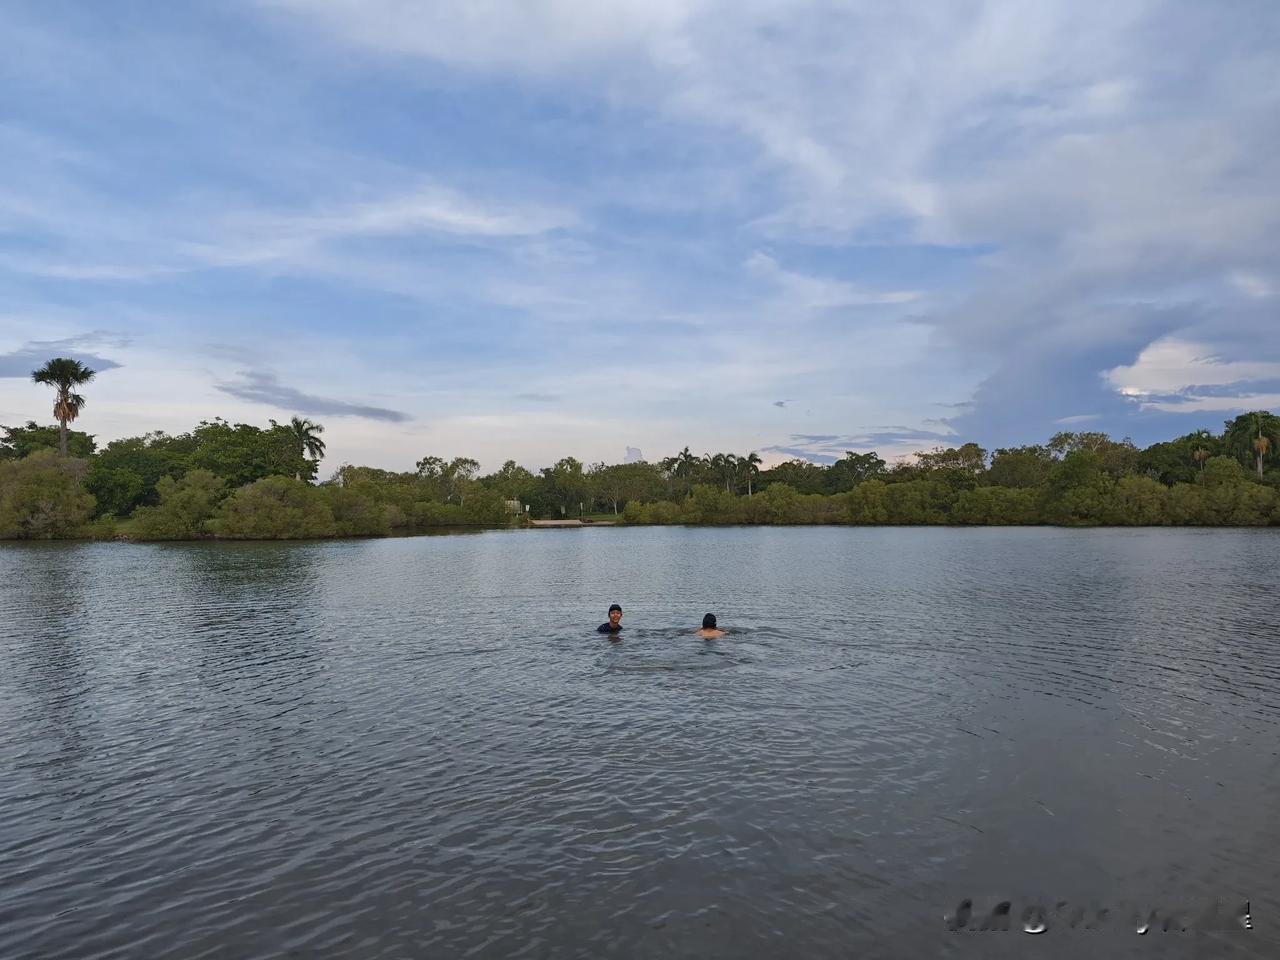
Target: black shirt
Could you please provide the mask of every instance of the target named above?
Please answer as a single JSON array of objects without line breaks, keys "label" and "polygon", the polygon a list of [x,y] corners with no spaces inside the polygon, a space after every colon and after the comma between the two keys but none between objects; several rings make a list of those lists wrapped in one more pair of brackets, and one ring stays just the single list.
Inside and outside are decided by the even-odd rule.
[{"label": "black shirt", "polygon": [[621,631],[621,625],[615,626],[610,622],[602,623],[597,629],[597,632],[602,633],[616,633]]}]

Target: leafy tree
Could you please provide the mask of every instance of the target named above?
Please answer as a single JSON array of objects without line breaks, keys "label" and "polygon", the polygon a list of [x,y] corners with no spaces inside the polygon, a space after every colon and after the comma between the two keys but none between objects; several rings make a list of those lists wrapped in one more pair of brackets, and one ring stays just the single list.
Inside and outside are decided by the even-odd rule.
[{"label": "leafy tree", "polygon": [[1163,525],[1169,522],[1169,489],[1157,480],[1147,476],[1126,476],[1117,481],[1111,492],[1110,512],[1106,522],[1118,525],[1141,526]]},{"label": "leafy tree", "polygon": [[[730,493],[710,484],[695,484],[682,506],[682,520],[687,523],[720,524],[738,522],[737,499]],[[763,502],[766,498],[762,495],[759,499]]]},{"label": "leafy tree", "polygon": [[629,502],[623,513],[623,522],[630,524],[644,524],[667,525],[682,523],[682,513],[680,505],[670,500],[662,500],[647,504],[635,502]]},{"label": "leafy tree", "polygon": [[954,492],[974,488],[985,469],[987,454],[985,450],[975,443],[967,443],[958,448],[937,448],[927,453],[922,452],[915,455],[915,478],[942,482]]},{"label": "leafy tree", "polygon": [[447,502],[456,497],[460,505],[465,506],[467,495],[479,471],[479,463],[472,458],[458,457],[451,461],[448,466],[446,474],[448,481],[446,497]]},{"label": "leafy tree", "polygon": [[145,491],[144,478],[137,473],[128,469],[101,468],[96,462],[90,466],[86,486],[95,497],[98,514],[119,517],[128,516],[141,501]]},{"label": "leafy tree", "polygon": [[165,476],[177,478],[187,471],[189,458],[196,445],[190,435],[172,437],[158,432],[140,437],[126,438],[113,441],[91,459],[86,485],[97,500],[99,513],[122,517],[129,516],[138,505],[155,505],[158,501],[157,484]]},{"label": "leafy tree", "polygon": [[645,462],[606,465],[602,463],[593,465],[587,472],[588,488],[593,501],[609,506],[616,516],[631,500],[654,500],[661,494],[663,483],[662,475],[655,466]]},{"label": "leafy tree", "polygon": [[564,457],[551,467],[541,469],[541,492],[544,496],[539,504],[543,513],[550,513],[554,516],[576,516],[578,512],[578,505],[585,502],[589,493],[587,480],[581,462],[572,457]]},{"label": "leafy tree", "polygon": [[219,504],[226,495],[226,485],[209,470],[197,469],[189,472],[178,481],[170,476],[161,477],[157,484],[159,505],[139,508],[134,512],[134,531],[141,540],[175,540],[198,539],[206,533],[206,524],[212,519]]},{"label": "leafy tree", "polygon": [[202,421],[191,434],[194,448],[188,458],[188,467],[207,469],[236,488],[270,476],[299,478],[310,481],[316,476],[317,464],[305,458],[290,427],[274,424],[267,430],[248,424],[231,424],[219,417],[211,421]]},{"label": "leafy tree", "polygon": [[956,471],[976,477],[986,469],[987,452],[977,444],[970,442],[958,448],[937,448],[927,453],[922,452],[915,455],[918,466],[925,472]]},{"label": "leafy tree", "polygon": [[60,425],[59,450],[64,457],[68,456],[68,437],[67,424],[78,418],[86,403],[84,396],[74,392],[74,388],[92,381],[96,373],[77,360],[66,358],[53,358],[31,373],[34,382],[55,387],[56,391],[53,415]]},{"label": "leafy tree", "polygon": [[997,449],[992,458],[991,465],[984,478],[986,483],[994,486],[1025,489],[1041,486],[1046,482],[1055,462],[1053,454],[1046,446],[1030,445],[1021,447]]},{"label": "leafy tree", "polygon": [[1221,452],[1221,441],[1205,430],[1200,430],[1176,439],[1154,444],[1141,452],[1137,464],[1137,472],[1152,477],[1169,486],[1175,483],[1192,483],[1208,458]]},{"label": "leafy tree", "polygon": [[366,482],[345,487],[326,485],[320,489],[334,519],[336,536],[383,536],[391,533],[393,513],[390,504],[380,499],[375,486]]},{"label": "leafy tree", "polygon": [[1166,506],[1169,523],[1179,526],[1195,526],[1209,524],[1210,520],[1205,487],[1200,484],[1192,484],[1178,483],[1169,489]]},{"label": "leafy tree", "polygon": [[1102,469],[1113,479],[1133,473],[1137,470],[1139,451],[1128,437],[1120,441],[1114,441],[1104,432],[1060,432],[1052,437],[1047,446],[1058,458],[1063,458],[1073,452],[1086,451],[1095,454]]},{"label": "leafy tree", "polygon": [[416,463],[418,474],[428,489],[433,491],[433,498],[449,502],[457,500],[460,505],[465,502],[466,495],[479,471],[479,463],[472,458],[458,457],[449,462],[435,455],[425,457]]},{"label": "leafy tree", "polygon": [[883,474],[886,468],[886,462],[873,451],[866,453],[857,453],[847,450],[845,456],[831,465],[826,470],[826,481],[824,488],[827,493],[842,493],[850,490],[867,480]]},{"label": "leafy tree", "polygon": [[510,520],[504,499],[498,492],[480,487],[473,487],[464,504],[460,504],[463,522],[468,525],[479,526],[502,526],[507,524]]},{"label": "leafy tree", "polygon": [[736,510],[736,504],[722,501],[718,505],[720,514],[723,518],[720,522],[747,522],[755,524],[780,524],[802,522],[802,497],[796,490],[785,483],[775,482],[765,487],[747,501],[743,510]]},{"label": "leafy tree", "polygon": [[1280,418],[1268,411],[1254,411],[1239,416],[1225,424],[1223,443],[1227,451],[1247,464],[1252,463],[1256,468],[1258,479],[1262,481],[1264,474],[1264,462],[1275,450],[1280,449]]},{"label": "leafy tree", "polygon": [[980,486],[961,491],[958,495],[950,515],[950,522],[969,525],[1032,525],[1040,522],[1038,496],[1035,490],[1025,487],[1009,485],[995,486]]},{"label": "leafy tree", "polygon": [[507,460],[499,470],[489,476],[482,478],[481,482],[500,493],[505,500],[513,500],[525,503],[530,499],[538,481],[534,474],[513,460]]},{"label": "leafy tree", "polygon": [[21,460],[0,461],[0,539],[58,539],[74,537],[80,534],[91,516],[95,505],[93,497],[85,491],[82,481],[85,473],[85,461],[61,456],[57,451],[40,450]]},{"label": "leafy tree", "polygon": [[1052,469],[1046,491],[1045,516],[1050,522],[1067,525],[1095,525],[1107,522],[1110,517],[1109,502],[1113,480],[1103,465],[1102,456],[1092,448],[1079,447],[1070,451]]},{"label": "leafy tree", "polygon": [[885,495],[889,523],[900,525],[942,524],[947,522],[952,492],[945,482],[935,479],[916,479],[887,485]]},{"label": "leafy tree", "polygon": [[884,480],[872,478],[858,485],[848,496],[848,514],[849,522],[856,524],[876,525],[889,523],[889,508],[887,492],[889,485]]},{"label": "leafy tree", "polygon": [[306,539],[336,536],[337,525],[324,491],[294,478],[276,475],[264,478],[239,488],[222,505],[209,527],[217,536],[232,539]]},{"label": "leafy tree", "polygon": [[770,469],[759,474],[759,481],[761,490],[774,483],[783,483],[800,493],[818,493],[824,491],[826,478],[824,468],[806,460],[795,458],[781,463]]},{"label": "leafy tree", "polygon": [[1202,489],[1203,522],[1214,525],[1245,526],[1266,525],[1275,507],[1276,491],[1250,481],[1238,460],[1226,456],[1212,458],[1206,463],[1204,471],[1197,483]]},{"label": "leafy tree", "polygon": [[[38,450],[59,448],[61,440],[60,427],[55,425],[43,426],[29,420],[25,426],[0,427],[4,434],[0,439],[0,459],[21,459]],[[79,458],[89,457],[97,449],[94,437],[84,432],[71,430],[67,432],[68,451],[71,456]]]},{"label": "leafy tree", "polygon": [[1239,462],[1228,456],[1211,457],[1207,462],[1203,470],[1197,478],[1197,482],[1206,489],[1211,489],[1223,487],[1235,487],[1243,485],[1248,479]]},{"label": "leafy tree", "polygon": [[[274,420],[269,421],[273,429],[286,429],[296,445],[295,449],[300,459],[310,459],[314,465],[311,475],[313,478],[318,470],[319,460],[323,457],[326,446],[320,436],[324,431],[323,426],[310,420],[294,416],[283,428]],[[294,478],[302,480],[301,473],[297,473]]]}]

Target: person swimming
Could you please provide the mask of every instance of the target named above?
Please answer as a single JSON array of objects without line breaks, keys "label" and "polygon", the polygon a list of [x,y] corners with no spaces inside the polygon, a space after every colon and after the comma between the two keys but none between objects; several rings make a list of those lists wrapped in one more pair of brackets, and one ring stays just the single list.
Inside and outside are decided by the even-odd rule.
[{"label": "person swimming", "polygon": [[616,603],[610,606],[608,612],[608,621],[602,624],[597,628],[597,632],[611,634],[619,633],[621,630],[622,608]]},{"label": "person swimming", "polygon": [[702,623],[702,628],[697,631],[697,635],[704,639],[716,639],[724,636],[726,631],[718,629],[716,616],[710,612],[704,615]]}]

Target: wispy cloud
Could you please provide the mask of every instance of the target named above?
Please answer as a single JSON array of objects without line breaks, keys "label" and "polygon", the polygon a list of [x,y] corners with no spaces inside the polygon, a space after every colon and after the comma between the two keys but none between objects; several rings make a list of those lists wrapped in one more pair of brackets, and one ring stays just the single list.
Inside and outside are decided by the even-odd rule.
[{"label": "wispy cloud", "polygon": [[104,348],[122,348],[129,345],[129,338],[101,331],[96,331],[82,335],[58,340],[30,341],[13,351],[0,354],[0,378],[29,378],[34,370],[55,357],[66,356],[80,361],[97,373],[121,367],[121,363],[94,352]]},{"label": "wispy cloud", "polygon": [[[404,454],[392,431],[486,456],[614,458],[619,435],[659,457],[688,443],[840,455],[858,423],[902,424],[908,430],[863,435],[887,451],[953,436],[931,420],[946,404],[953,435],[997,446],[1040,440],[1072,420],[1144,441],[1215,421],[1224,403],[1260,403],[1275,394],[1274,293],[1280,286],[1280,128],[1275,107],[1280,6],[1258,0],[1211,6],[1153,0],[938,3],[804,0],[785,8],[756,0],[622,0],[607,5],[535,0],[513,6],[455,0],[261,0],[214,14],[201,5],[169,4],[128,22],[48,5],[0,5],[0,34],[14,38],[4,69],[12,104],[0,126],[0,296],[7,304],[4,409],[27,404],[25,343],[142,315],[153,370],[186,356],[201,406],[219,383],[273,409],[301,408],[298,399],[391,413],[430,410],[411,424],[364,421],[350,435],[393,461]],[[140,433],[165,396],[154,380],[117,409]],[[324,383],[323,395],[376,398],[378,407],[288,392],[281,383]],[[99,366],[144,359],[102,344],[82,346]],[[279,370],[279,382],[232,377],[231,370]],[[290,356],[286,344],[306,342],[312,360]],[[1167,352],[1175,343],[1194,344],[1194,357]]]},{"label": "wispy cloud", "polygon": [[745,263],[746,269],[776,285],[784,302],[790,305],[806,309],[821,310],[842,307],[909,303],[920,298],[919,291],[868,291],[850,282],[783,269],[774,258],[761,252],[755,252]]},{"label": "wispy cloud", "polygon": [[490,239],[534,236],[577,223],[573,214],[529,205],[509,205],[481,202],[441,187],[429,187],[371,201],[333,204],[327,208],[289,213],[238,213],[224,218],[217,239],[189,243],[182,248],[195,262],[219,265],[238,265],[283,262],[300,259],[322,245],[368,238],[439,234],[458,237]]},{"label": "wispy cloud", "polygon": [[241,371],[236,382],[216,384],[217,389],[236,398],[294,413],[360,418],[397,423],[407,422],[413,418],[408,413],[369,405],[352,403],[307,393],[280,383],[274,374],[262,371]]}]

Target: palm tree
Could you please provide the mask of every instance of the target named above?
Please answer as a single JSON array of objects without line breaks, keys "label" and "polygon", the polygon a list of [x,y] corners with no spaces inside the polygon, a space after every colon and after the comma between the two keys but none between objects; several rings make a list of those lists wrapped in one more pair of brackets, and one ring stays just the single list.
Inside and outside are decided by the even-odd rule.
[{"label": "palm tree", "polygon": [[1254,439],[1252,444],[1255,451],[1256,459],[1256,466],[1259,480],[1263,480],[1263,460],[1268,455],[1271,445],[1271,440],[1260,432]]},{"label": "palm tree", "polygon": [[1204,470],[1204,463],[1210,456],[1209,451],[1202,447],[1197,447],[1192,453],[1192,459],[1196,461],[1199,465],[1201,472]]},{"label": "palm tree", "polygon": [[737,455],[730,453],[724,455],[723,463],[726,493],[732,493],[736,490],[737,482],[737,476],[740,464]]},{"label": "palm tree", "polygon": [[691,453],[687,445],[676,457],[674,475],[684,480],[684,485],[686,495],[691,487],[693,475],[697,467],[701,462],[699,458]]},{"label": "palm tree", "polygon": [[71,388],[90,382],[96,373],[77,360],[66,358],[56,358],[49,361],[42,367],[32,372],[33,382],[52,386],[57,389],[53,412],[60,425],[60,451],[63,457],[68,456],[68,437],[67,424],[75,420],[85,405],[85,398]]},{"label": "palm tree", "polygon": [[[323,457],[326,445],[319,435],[324,432],[323,426],[312,421],[294,416],[289,423],[288,428],[297,445],[296,449],[303,457],[308,457],[317,462]],[[296,479],[301,479],[298,473]]]},{"label": "palm tree", "polygon": [[1223,440],[1228,449],[1246,463],[1251,456],[1260,480],[1263,476],[1263,463],[1273,448],[1280,444],[1280,418],[1268,411],[1254,411],[1239,416],[1227,423]]},{"label": "palm tree", "polygon": [[722,453],[713,454],[705,454],[703,461],[710,475],[720,481],[725,481],[727,470],[726,456]]},{"label": "palm tree", "polygon": [[748,496],[752,497],[752,484],[755,477],[759,472],[759,466],[763,461],[756,452],[753,451],[746,456],[740,459],[739,463],[743,465],[747,483],[748,491]]}]

